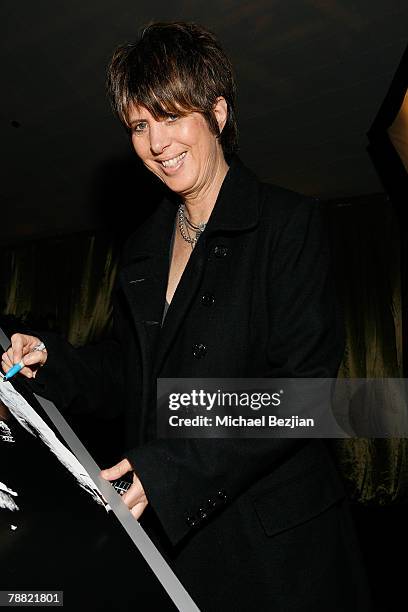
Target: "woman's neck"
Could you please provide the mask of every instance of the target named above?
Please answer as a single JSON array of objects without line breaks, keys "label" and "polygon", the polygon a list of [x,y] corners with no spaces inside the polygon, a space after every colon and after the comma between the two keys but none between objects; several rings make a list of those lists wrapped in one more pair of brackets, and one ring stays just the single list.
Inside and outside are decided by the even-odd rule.
[{"label": "woman's neck", "polygon": [[196,194],[192,194],[187,196],[183,199],[187,212],[188,217],[193,224],[198,225],[201,223],[207,223],[213,209],[223,182],[229,168],[223,156],[222,155],[217,164],[212,180],[207,182],[203,188]]}]

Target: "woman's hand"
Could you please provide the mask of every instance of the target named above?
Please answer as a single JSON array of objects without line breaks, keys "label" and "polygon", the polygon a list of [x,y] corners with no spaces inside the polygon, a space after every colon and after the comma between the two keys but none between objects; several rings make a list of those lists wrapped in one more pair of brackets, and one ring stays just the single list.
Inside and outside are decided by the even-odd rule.
[{"label": "woman's hand", "polygon": [[5,373],[14,365],[22,361],[26,365],[21,369],[20,373],[28,378],[35,378],[39,368],[45,364],[47,360],[47,350],[33,350],[42,342],[38,337],[17,333],[12,335],[10,348],[2,355],[1,362],[2,368]]},{"label": "woman's hand", "polygon": [[[126,493],[122,497],[122,499],[127,506],[132,514],[138,520],[148,504],[148,502],[142,484],[134,472],[133,477],[133,483]],[[127,472],[132,471],[132,467],[130,463],[127,459],[123,459],[121,462],[110,468],[101,471],[101,476],[108,481],[115,480],[125,475]]]}]

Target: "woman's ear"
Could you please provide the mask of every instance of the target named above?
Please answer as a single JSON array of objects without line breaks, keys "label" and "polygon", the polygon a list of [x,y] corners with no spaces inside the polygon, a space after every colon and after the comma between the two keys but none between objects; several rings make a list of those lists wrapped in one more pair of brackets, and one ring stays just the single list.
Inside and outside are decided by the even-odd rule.
[{"label": "woman's ear", "polygon": [[213,110],[215,116],[217,121],[220,133],[221,133],[224,127],[227,120],[228,114],[228,106],[226,101],[224,97],[218,97],[214,105]]}]

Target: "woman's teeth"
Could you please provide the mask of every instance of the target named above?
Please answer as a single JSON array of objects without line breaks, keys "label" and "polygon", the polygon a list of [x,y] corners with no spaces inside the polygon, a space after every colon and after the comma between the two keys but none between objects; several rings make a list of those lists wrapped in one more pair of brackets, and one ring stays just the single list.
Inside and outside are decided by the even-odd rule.
[{"label": "woman's teeth", "polygon": [[162,164],[165,168],[170,167],[174,167],[185,157],[186,153],[187,152],[183,152],[183,153],[172,159],[160,162],[162,163]]}]

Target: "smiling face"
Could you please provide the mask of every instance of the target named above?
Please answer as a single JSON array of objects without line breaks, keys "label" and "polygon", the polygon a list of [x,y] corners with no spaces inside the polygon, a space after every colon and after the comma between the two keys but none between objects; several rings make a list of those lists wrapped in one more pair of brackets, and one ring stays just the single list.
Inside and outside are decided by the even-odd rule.
[{"label": "smiling face", "polygon": [[[129,111],[128,120],[131,130],[132,144],[137,154],[147,168],[157,176],[173,191],[184,197],[196,196],[210,187],[214,178],[226,164],[219,139],[210,130],[206,120],[203,115],[197,112],[192,112],[184,116],[172,115],[156,120],[148,110],[141,106],[134,106]],[[221,132],[226,120],[227,106],[224,99],[220,98],[213,109]]]}]

